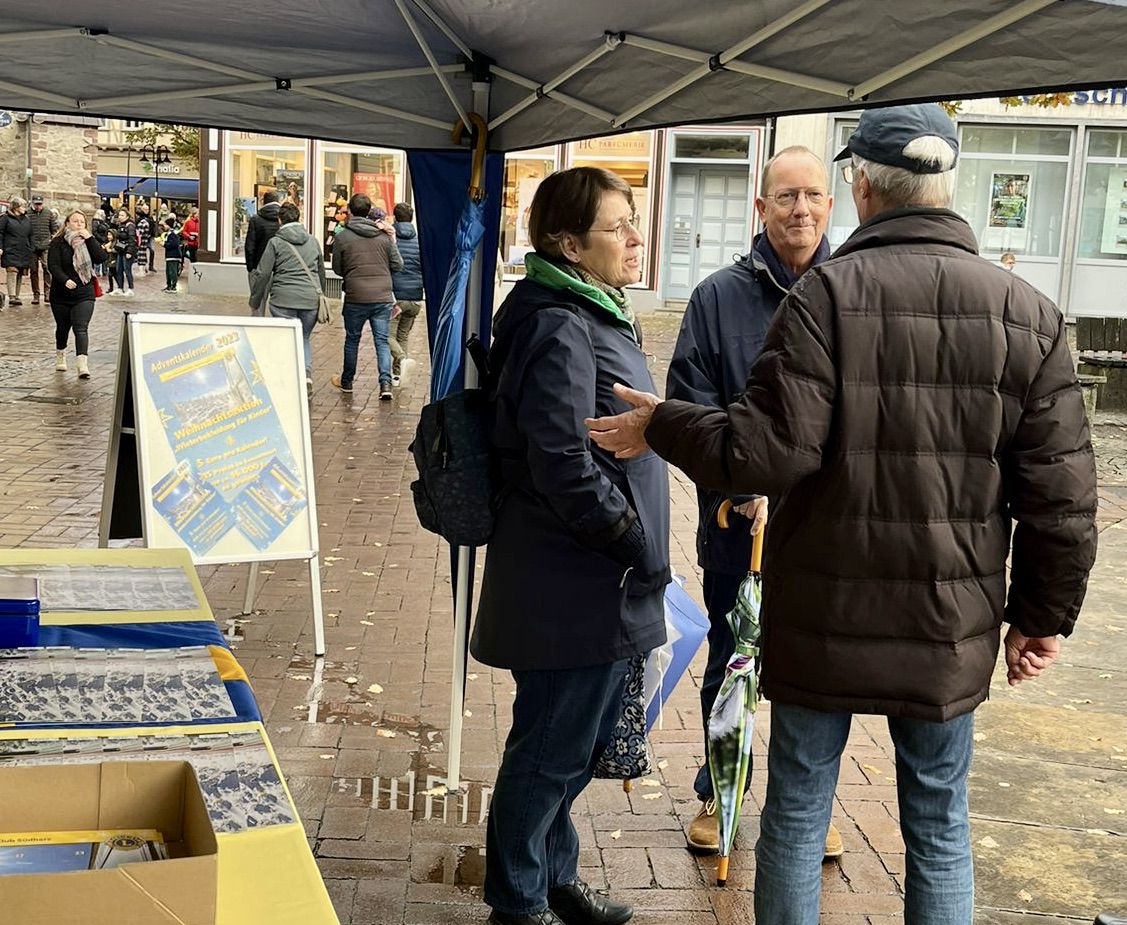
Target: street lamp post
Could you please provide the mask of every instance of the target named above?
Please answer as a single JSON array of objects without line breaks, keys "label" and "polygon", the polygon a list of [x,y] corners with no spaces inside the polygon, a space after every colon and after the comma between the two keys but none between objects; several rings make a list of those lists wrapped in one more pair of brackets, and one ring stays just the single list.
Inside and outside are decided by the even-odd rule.
[{"label": "street lamp post", "polygon": [[141,149],[141,164],[152,164],[154,170],[155,186],[156,209],[158,214],[160,209],[159,182],[160,166],[171,164],[170,151],[166,145],[158,145],[146,144]]}]

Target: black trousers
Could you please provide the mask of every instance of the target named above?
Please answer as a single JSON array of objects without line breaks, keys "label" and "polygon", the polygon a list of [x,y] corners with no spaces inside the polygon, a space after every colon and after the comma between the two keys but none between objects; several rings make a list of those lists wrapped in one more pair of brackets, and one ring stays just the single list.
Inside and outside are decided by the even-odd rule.
[{"label": "black trousers", "polygon": [[88,356],[89,348],[88,330],[96,302],[92,299],[72,304],[51,303],[51,308],[56,324],[56,350],[66,350],[71,330],[74,331],[76,356]]}]

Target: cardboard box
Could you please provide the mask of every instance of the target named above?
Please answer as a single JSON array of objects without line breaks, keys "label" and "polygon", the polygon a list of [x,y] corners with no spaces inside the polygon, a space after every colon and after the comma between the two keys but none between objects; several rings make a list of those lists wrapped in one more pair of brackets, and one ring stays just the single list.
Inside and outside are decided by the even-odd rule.
[{"label": "cardboard box", "polygon": [[79,765],[50,765],[26,767],[0,767],[0,830],[7,833],[96,829],[156,829],[163,834],[171,860],[129,864],[114,869],[0,876],[0,920],[26,925],[143,923],[147,925],[215,925],[218,868],[216,839],[194,771],[187,762],[142,761]]}]

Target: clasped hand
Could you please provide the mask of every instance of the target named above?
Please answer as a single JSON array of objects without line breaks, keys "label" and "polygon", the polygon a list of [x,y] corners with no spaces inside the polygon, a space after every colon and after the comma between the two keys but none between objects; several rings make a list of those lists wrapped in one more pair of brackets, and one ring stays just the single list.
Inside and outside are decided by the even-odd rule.
[{"label": "clasped hand", "polygon": [[645,431],[651,421],[654,409],[662,401],[655,394],[632,389],[617,382],[614,387],[615,394],[635,407],[618,415],[584,419],[591,438],[599,447],[614,453],[616,457],[625,459],[639,456],[650,450],[645,438]]}]

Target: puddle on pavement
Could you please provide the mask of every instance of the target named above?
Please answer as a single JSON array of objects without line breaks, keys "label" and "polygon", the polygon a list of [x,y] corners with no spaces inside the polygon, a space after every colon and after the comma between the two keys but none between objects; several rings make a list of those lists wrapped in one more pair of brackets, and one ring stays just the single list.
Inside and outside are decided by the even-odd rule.
[{"label": "puddle on pavement", "polygon": [[485,872],[485,848],[460,846],[450,849],[428,872],[424,882],[457,886],[467,892],[472,892],[483,885]]},{"label": "puddle on pavement", "polygon": [[333,779],[333,788],[339,794],[352,796],[370,808],[411,813],[413,820],[421,822],[432,821],[452,825],[482,825],[486,820],[493,790],[492,783],[486,784],[479,781],[461,780],[461,790],[451,793],[446,792],[444,771],[430,766],[424,761],[422,755],[413,756],[411,769],[397,777],[371,776]]}]

